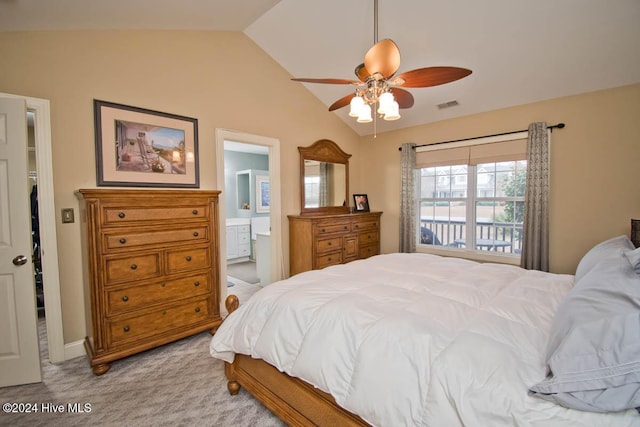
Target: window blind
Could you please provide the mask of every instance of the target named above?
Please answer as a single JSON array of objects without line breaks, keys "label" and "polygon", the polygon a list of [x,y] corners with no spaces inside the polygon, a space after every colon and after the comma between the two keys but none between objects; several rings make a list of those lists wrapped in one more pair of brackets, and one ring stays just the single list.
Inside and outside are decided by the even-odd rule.
[{"label": "window blind", "polygon": [[499,138],[495,137],[466,140],[453,143],[428,145],[416,148],[416,167],[421,168],[459,164],[475,165],[484,163],[519,160],[526,160],[527,140],[528,132],[521,132],[516,134],[506,135]]}]

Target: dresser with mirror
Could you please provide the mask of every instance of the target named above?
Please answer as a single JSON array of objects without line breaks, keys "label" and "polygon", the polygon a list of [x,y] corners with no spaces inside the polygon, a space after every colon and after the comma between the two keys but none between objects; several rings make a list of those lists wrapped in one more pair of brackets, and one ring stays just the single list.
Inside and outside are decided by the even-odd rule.
[{"label": "dresser with mirror", "polygon": [[300,154],[300,189],[301,211],[299,215],[289,215],[290,276],[309,270],[319,269],[368,257],[380,253],[380,222],[381,212],[355,212],[349,208],[349,159],[351,155],[346,153],[332,140],[322,139],[306,147],[298,147]]}]

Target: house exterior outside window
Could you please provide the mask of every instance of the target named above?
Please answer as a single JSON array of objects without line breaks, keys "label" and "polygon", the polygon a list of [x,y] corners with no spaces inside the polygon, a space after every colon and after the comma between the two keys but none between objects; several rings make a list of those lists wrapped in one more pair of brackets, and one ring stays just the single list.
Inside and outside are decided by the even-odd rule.
[{"label": "house exterior outside window", "polygon": [[445,153],[423,158],[437,160],[419,162],[420,178],[418,188],[418,243],[437,246],[442,249],[480,251],[511,257],[519,257],[522,246],[522,236],[527,162],[524,158],[526,153],[512,153],[493,155],[474,155],[472,146],[469,153],[458,154],[448,161]]},{"label": "house exterior outside window", "polygon": [[314,207],[319,207],[318,201],[319,199],[320,176],[305,176],[304,180],[305,192],[305,207],[313,208]]}]

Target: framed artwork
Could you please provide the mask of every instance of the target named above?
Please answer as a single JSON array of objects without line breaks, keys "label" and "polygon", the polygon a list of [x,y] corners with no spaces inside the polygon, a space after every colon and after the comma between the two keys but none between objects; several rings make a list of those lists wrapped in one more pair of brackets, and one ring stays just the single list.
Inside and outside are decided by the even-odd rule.
[{"label": "framed artwork", "polygon": [[197,119],[98,100],[94,100],[95,141],[96,149],[96,177],[98,186],[153,187],[178,187],[199,188],[198,131]]},{"label": "framed artwork", "polygon": [[270,202],[269,175],[256,175],[255,179],[256,183],[256,213],[269,213]]},{"label": "framed artwork", "polygon": [[353,194],[354,203],[355,209],[355,211],[364,212],[370,212],[368,198],[367,194]]}]

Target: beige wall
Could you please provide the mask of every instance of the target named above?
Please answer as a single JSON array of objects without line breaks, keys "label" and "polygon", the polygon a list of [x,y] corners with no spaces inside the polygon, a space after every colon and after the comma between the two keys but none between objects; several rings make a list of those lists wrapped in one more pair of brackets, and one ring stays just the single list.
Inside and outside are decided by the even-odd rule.
[{"label": "beige wall", "polygon": [[[299,213],[298,147],[326,137],[335,141],[351,155],[351,193],[368,193],[372,210],[383,210],[382,252],[392,252],[398,249],[399,157],[398,146],[404,142],[428,143],[526,128],[531,121],[566,122],[567,128],[552,132],[551,269],[556,272],[573,272],[581,254],[596,242],[616,234],[629,234],[629,217],[640,217],[640,191],[635,172],[640,161],[640,85],[569,97],[430,124],[401,131],[359,138],[300,84],[289,81],[290,76],[242,33],[160,31],[122,32],[0,32],[0,91],[51,100],[51,111],[56,213],[62,208],[79,206],[73,191],[96,185],[92,99],[99,99],[192,117],[199,119],[200,179],[202,189],[217,189],[215,165],[215,128],[231,129],[280,139],[281,147],[284,259],[288,260],[288,227],[286,215]],[[61,224],[57,217],[57,228],[65,344],[80,340],[85,336],[79,223]]]},{"label": "beige wall", "polygon": [[[335,141],[347,152],[357,157],[358,138],[355,133],[325,107],[300,84],[289,80],[291,76],[242,33],[222,32],[187,32],[175,31],[113,32],[0,32],[0,91],[50,100],[51,107],[55,208],[58,215],[61,208],[74,207],[78,214],[78,202],[74,194],[77,189],[96,186],[93,114],[93,98],[197,118],[199,127],[200,181],[202,189],[216,189],[215,128],[235,130],[279,139],[281,143],[281,174],[283,217],[284,258],[288,265],[288,229],[286,215],[299,213],[299,160],[297,146],[310,144],[319,139],[327,138]],[[80,240],[80,223],[62,224],[57,216],[57,228],[64,337],[65,344],[80,340],[85,336]],[[359,161],[353,161],[351,171],[356,175]]]},{"label": "beige wall", "polygon": [[422,144],[524,129],[532,122],[545,121],[550,124],[565,122],[567,128],[553,131],[551,155],[550,246],[550,267],[553,272],[573,274],[582,255],[594,244],[607,238],[622,234],[630,235],[630,218],[640,218],[640,185],[638,179],[640,160],[640,84],[556,99],[439,122],[400,131],[378,134],[375,140],[370,137],[361,137],[360,157],[369,167],[360,170],[359,182],[366,183],[362,188],[353,188],[369,194],[371,209],[385,211],[382,220],[382,252],[393,252],[398,250],[400,159],[398,148],[404,141]]}]

